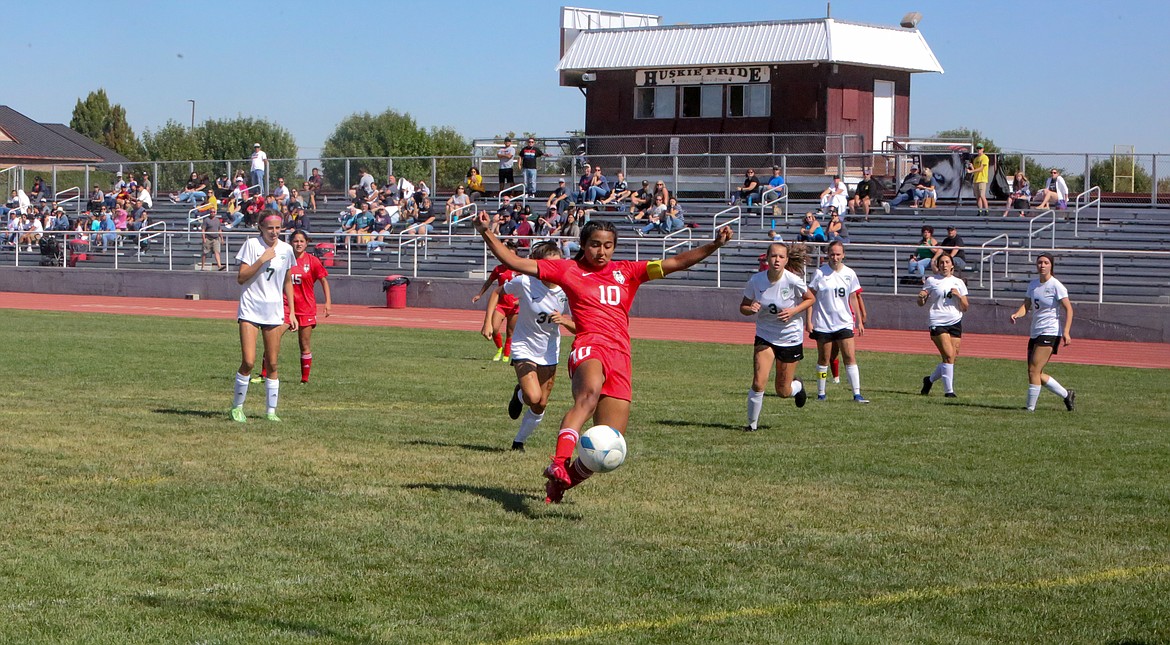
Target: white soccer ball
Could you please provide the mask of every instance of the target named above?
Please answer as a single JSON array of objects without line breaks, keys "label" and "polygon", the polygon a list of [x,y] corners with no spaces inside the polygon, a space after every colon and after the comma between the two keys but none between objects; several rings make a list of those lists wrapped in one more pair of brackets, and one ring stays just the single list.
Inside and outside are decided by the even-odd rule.
[{"label": "white soccer ball", "polygon": [[581,435],[578,446],[578,457],[583,465],[590,470],[596,472],[610,472],[621,466],[625,459],[627,450],[627,446],[623,435],[615,429],[606,425],[599,425],[588,429]]}]

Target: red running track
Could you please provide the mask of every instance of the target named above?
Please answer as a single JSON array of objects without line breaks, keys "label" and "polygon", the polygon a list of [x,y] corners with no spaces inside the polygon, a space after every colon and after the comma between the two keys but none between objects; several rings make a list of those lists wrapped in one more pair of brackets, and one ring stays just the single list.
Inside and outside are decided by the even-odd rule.
[{"label": "red running track", "polygon": [[[16,309],[233,320],[238,306],[235,301],[190,300],[0,292],[0,309]],[[318,320],[325,324],[419,328],[479,332],[483,321],[483,311],[472,310],[406,308],[400,309],[354,305],[335,305],[331,318]],[[1054,358],[1053,362],[1127,367],[1170,368],[1170,344],[1075,339]],[[666,339],[696,342],[717,342],[748,345],[754,340],[754,323],[677,319],[631,318],[630,337],[638,339]],[[870,330],[857,340],[858,350],[919,354],[937,353],[926,331]],[[1024,359],[1026,342],[1022,335],[964,334],[962,352],[964,357]],[[806,346],[816,346],[806,339]]]}]

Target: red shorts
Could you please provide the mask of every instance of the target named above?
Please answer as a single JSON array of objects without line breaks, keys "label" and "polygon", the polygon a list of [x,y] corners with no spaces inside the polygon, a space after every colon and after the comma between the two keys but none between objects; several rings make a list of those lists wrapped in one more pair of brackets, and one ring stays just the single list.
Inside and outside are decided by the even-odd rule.
[{"label": "red shorts", "polygon": [[569,358],[569,374],[571,379],[578,365],[589,360],[597,360],[601,362],[605,377],[605,381],[600,391],[601,395],[628,401],[632,401],[632,386],[631,379],[632,371],[630,355],[612,348],[598,345],[586,345],[579,347],[574,347]]},{"label": "red shorts", "polygon": [[496,304],[496,310],[500,312],[506,319],[519,314],[519,307],[518,303],[510,306],[506,306],[501,304]]},{"label": "red shorts", "polygon": [[[315,313],[309,314],[300,313],[297,317],[299,327],[315,327],[317,324]],[[286,309],[284,317],[284,324],[289,325],[291,321],[290,320],[288,311]]]}]

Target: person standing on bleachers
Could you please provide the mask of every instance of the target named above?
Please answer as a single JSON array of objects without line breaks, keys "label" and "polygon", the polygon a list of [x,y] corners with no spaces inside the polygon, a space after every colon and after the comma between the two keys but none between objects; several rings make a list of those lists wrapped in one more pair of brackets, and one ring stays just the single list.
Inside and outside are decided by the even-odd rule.
[{"label": "person standing on bleachers", "polygon": [[498,191],[502,191],[515,184],[514,173],[514,164],[516,153],[511,137],[505,137],[503,146],[497,151],[498,165],[498,176],[499,186]]},{"label": "person standing on bleachers", "polygon": [[987,193],[989,179],[989,159],[985,153],[983,144],[977,144],[975,149],[976,155],[972,161],[970,169],[972,174],[978,212],[979,216],[989,216]]},{"label": "person standing on bleachers", "polygon": [[269,166],[267,154],[262,149],[261,144],[257,142],[253,145],[254,150],[251,156],[251,163],[250,167],[251,177],[251,184],[258,186],[261,193],[266,195],[267,191],[266,177]]},{"label": "person standing on bleachers", "polygon": [[533,137],[529,137],[526,145],[520,152],[523,179],[525,194],[530,198],[536,198],[536,193],[538,166],[538,159],[544,155],[543,151],[536,146],[536,142]]}]

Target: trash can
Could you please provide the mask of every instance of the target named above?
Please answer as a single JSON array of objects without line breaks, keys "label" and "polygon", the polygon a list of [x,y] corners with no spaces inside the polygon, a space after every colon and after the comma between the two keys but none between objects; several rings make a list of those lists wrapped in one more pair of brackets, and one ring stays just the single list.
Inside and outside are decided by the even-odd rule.
[{"label": "trash can", "polygon": [[333,267],[335,264],[335,244],[327,242],[315,244],[314,254],[320,259],[323,266],[328,267]]},{"label": "trash can", "polygon": [[69,266],[75,266],[77,262],[81,262],[88,261],[89,241],[83,237],[69,240],[68,244],[69,248]]},{"label": "trash can", "polygon": [[390,275],[385,278],[383,284],[383,289],[386,294],[386,303],[387,308],[407,308],[406,298],[409,281],[407,277],[400,275]]}]

